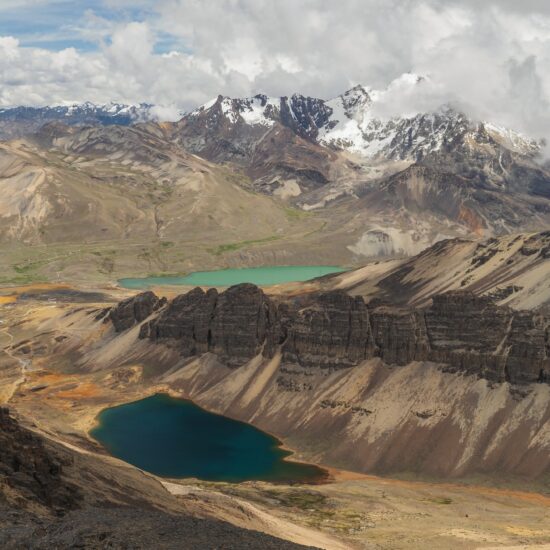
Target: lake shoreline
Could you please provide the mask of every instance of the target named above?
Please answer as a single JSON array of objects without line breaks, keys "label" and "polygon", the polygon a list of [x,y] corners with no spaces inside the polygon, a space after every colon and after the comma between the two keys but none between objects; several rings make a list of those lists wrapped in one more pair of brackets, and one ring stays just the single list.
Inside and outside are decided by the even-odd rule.
[{"label": "lake shoreline", "polygon": [[[395,477],[389,477],[343,469],[314,462],[305,462],[292,457],[300,453],[290,447],[276,435],[246,422],[210,411],[192,400],[182,396],[173,391],[159,390],[146,396],[103,408],[100,412],[107,409],[121,406],[159,394],[165,394],[175,399],[188,402],[208,413],[212,413],[255,428],[268,435],[278,442],[278,446],[293,454],[283,457],[284,461],[310,466],[314,466],[326,473],[318,480],[298,480],[294,481],[254,480],[235,482],[220,481],[219,483],[233,483],[237,485],[244,483],[256,481],[276,486],[291,486],[296,485],[321,486],[358,481],[380,483],[412,490],[416,488],[428,488],[446,490],[458,490],[474,494],[482,494],[490,497],[507,496],[515,498],[525,502],[534,502],[542,506],[550,507],[550,496],[540,491],[519,490],[511,487],[485,485],[474,482],[470,483],[460,479],[453,482],[438,480],[416,479],[410,479]],[[168,477],[152,474],[163,480],[178,482],[195,479],[188,477]],[[107,455],[139,469],[140,468],[110,454],[102,445]],[[101,445],[97,440],[92,437],[94,443]],[[212,483],[218,482],[198,479],[198,481],[206,481]]]},{"label": "lake shoreline", "polygon": [[175,287],[184,286],[193,287],[197,286],[206,287],[226,287],[242,283],[251,283],[260,286],[268,286],[296,282],[304,282],[325,276],[345,272],[346,268],[336,266],[322,265],[313,266],[309,265],[289,265],[287,266],[265,266],[246,268],[231,268],[206,271],[198,271],[183,275],[164,275],[145,277],[118,279],[117,283],[119,287],[128,290],[146,290],[158,286],[171,286]]},{"label": "lake shoreline", "polygon": [[[190,400],[169,392],[159,391],[147,396],[101,409],[96,415],[87,435],[110,455],[161,478],[174,479],[196,478],[205,481],[239,483],[250,481],[259,481],[287,485],[318,485],[331,482],[332,477],[328,470],[321,466],[291,458],[294,451],[290,449],[277,437],[248,423],[209,411]],[[167,428],[174,419],[179,420],[175,433],[166,433]],[[205,447],[205,433],[213,429],[214,438]],[[212,474],[209,469],[211,463],[219,469],[220,474]],[[173,468],[187,470],[185,474],[179,475]],[[229,454],[224,458],[221,449],[227,449]],[[243,452],[242,459],[235,459],[239,452]],[[156,414],[160,416],[151,422],[151,417]],[[251,470],[246,473],[246,463]],[[194,463],[195,455],[200,458]]]}]

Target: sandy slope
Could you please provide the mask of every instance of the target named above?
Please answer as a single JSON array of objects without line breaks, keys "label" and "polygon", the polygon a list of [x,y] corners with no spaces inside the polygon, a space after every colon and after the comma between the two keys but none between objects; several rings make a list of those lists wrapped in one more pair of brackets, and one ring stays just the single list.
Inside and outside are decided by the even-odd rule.
[{"label": "sandy slope", "polygon": [[495,295],[498,302],[518,309],[529,309],[545,307],[550,301],[550,232],[509,235],[480,242],[457,239],[440,242],[410,259],[376,262],[334,277],[327,282],[326,287],[345,289],[354,294],[361,294],[370,298],[376,297],[386,301],[417,306],[425,306],[434,294],[456,289],[469,290],[479,294]]}]

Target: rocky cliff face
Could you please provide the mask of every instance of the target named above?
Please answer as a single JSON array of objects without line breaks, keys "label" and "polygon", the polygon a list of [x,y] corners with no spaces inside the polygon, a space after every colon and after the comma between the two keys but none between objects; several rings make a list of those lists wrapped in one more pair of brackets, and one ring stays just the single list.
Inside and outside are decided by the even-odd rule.
[{"label": "rocky cliff face", "polygon": [[[255,285],[241,284],[219,293],[213,288],[206,293],[198,288],[173,300],[152,320],[141,327],[140,337],[178,347],[185,357],[209,352],[216,353],[225,364],[239,366],[261,353],[270,358],[280,346],[284,363],[313,367],[343,368],[357,365],[367,359],[379,356],[388,364],[404,365],[416,361],[430,361],[445,365],[446,369],[473,374],[497,382],[509,382],[515,384],[550,381],[550,321],[541,315],[525,311],[518,312],[506,307],[498,306],[488,297],[480,297],[468,292],[457,291],[435,296],[430,308],[415,310],[400,310],[386,307],[370,308],[360,296],[352,297],[340,290],[277,301],[267,296]],[[125,330],[149,316],[162,303],[151,293],[145,293],[125,301],[111,311],[110,317],[117,331]]]},{"label": "rocky cliff face", "polygon": [[[272,355],[276,346],[279,342],[279,325],[275,305],[257,286],[249,284],[242,284],[230,288],[220,294],[214,288],[205,293],[201,288],[196,288],[188,293],[177,297],[161,312],[157,318],[143,325],[140,331],[140,338],[150,338],[155,341],[165,340],[174,340],[184,356],[192,356],[210,351],[217,354],[228,365],[240,365],[264,350],[265,355]],[[139,303],[144,302],[141,294],[132,299]],[[132,310],[131,304],[124,304],[124,313]],[[147,304],[151,303],[148,295]]]},{"label": "rocky cliff face", "polygon": [[196,288],[189,293],[176,297],[160,314],[156,319],[141,326],[140,338],[148,337],[154,340],[173,339],[179,341],[183,356],[190,356],[208,351],[208,344],[210,336],[210,323],[213,311],[217,298],[217,292],[214,288],[206,294],[201,288]]},{"label": "rocky cliff face", "polygon": [[286,338],[283,345],[284,361],[309,366],[338,367],[355,365],[374,354],[375,346],[367,307],[361,297],[351,297],[343,292],[329,292],[315,297],[311,304],[297,310],[287,320],[285,324]]},{"label": "rocky cliff face", "polygon": [[109,317],[118,332],[129,329],[136,324],[142,322],[164,303],[152,292],[148,291],[123,301],[110,311]]},{"label": "rocky cliff face", "polygon": [[506,343],[509,348],[505,366],[505,377],[519,382],[539,381],[550,383],[550,325],[548,319],[540,315],[533,315],[527,312],[518,312],[512,319]]},{"label": "rocky cliff face", "polygon": [[476,296],[470,293],[456,292],[433,297],[433,306],[425,311],[424,316],[430,344],[429,359],[449,364],[454,369],[470,373],[477,373],[485,378],[497,381],[518,381],[506,376],[505,369],[509,328],[514,314],[510,309],[496,306],[489,298]]},{"label": "rocky cliff face", "polygon": [[59,511],[75,507],[80,499],[79,491],[64,481],[61,474],[64,466],[59,458],[52,455],[45,447],[41,439],[19,425],[10,415],[8,409],[0,407],[0,488],[3,483],[19,494],[22,499],[29,500]]},{"label": "rocky cliff face", "polygon": [[420,312],[414,311],[395,311],[381,307],[376,309],[371,313],[374,337],[380,356],[386,363],[391,364],[405,365],[414,360],[426,360],[429,354],[430,347],[424,315]]}]

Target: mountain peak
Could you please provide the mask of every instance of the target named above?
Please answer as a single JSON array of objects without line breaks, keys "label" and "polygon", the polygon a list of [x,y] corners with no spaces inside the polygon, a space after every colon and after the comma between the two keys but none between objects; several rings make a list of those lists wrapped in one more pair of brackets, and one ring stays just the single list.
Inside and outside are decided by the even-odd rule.
[{"label": "mountain peak", "polygon": [[488,124],[483,126],[470,120],[450,106],[445,106],[426,112],[417,112],[380,118],[377,107],[395,97],[407,97],[421,84],[429,81],[429,77],[412,73],[405,73],[391,82],[385,90],[377,90],[358,84],[329,101],[297,93],[277,98],[259,94],[248,98],[234,99],[220,95],[191,113],[195,117],[202,113],[211,118],[210,127],[223,121],[230,125],[257,126],[272,127],[276,122],[290,128],[300,136],[331,148],[345,150],[369,159],[408,159],[412,161],[439,150],[446,144],[457,139],[465,139],[469,145],[485,143],[487,136],[500,145],[521,154],[534,154],[538,149],[533,141],[515,132]]}]

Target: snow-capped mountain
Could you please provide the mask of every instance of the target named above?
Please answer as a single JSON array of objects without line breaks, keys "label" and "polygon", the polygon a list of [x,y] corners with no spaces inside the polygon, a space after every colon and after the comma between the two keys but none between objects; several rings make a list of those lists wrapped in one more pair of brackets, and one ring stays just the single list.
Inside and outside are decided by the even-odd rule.
[{"label": "snow-capped mountain", "polygon": [[90,102],[79,104],[38,107],[27,107],[21,106],[17,107],[0,109],[0,139],[11,139],[34,133],[42,126],[50,122],[61,122],[68,125],[127,125],[137,122],[155,120],[154,108],[151,104],[128,105],[116,103],[97,105]]},{"label": "snow-capped mountain", "polygon": [[[321,211],[333,206],[345,208],[358,231],[364,227],[364,233],[350,250],[362,255],[416,253],[430,243],[450,235],[470,235],[481,236],[506,233],[520,229],[544,227],[550,217],[550,172],[536,160],[541,147],[532,139],[489,122],[476,121],[449,105],[423,111],[412,107],[414,101],[399,101],[400,94],[410,98],[425,81],[414,75],[405,75],[385,90],[357,86],[330,100],[295,95],[277,98],[261,95],[241,100],[220,96],[186,115],[174,125],[172,139],[186,150],[212,161],[238,165],[256,191],[277,196],[307,211]],[[391,104],[394,100],[403,108],[401,113]]]},{"label": "snow-capped mountain", "polygon": [[[189,119],[205,119],[207,128],[211,130],[222,124],[270,128],[277,122],[291,129],[298,135],[334,149],[347,151],[371,160],[416,160],[428,154],[442,150],[458,139],[475,144],[490,138],[519,154],[532,155],[538,153],[539,147],[536,142],[521,134],[490,123],[472,120],[449,106],[444,105],[432,112],[414,112],[385,118],[377,115],[377,105],[387,101],[392,86],[386,90],[378,91],[358,85],[341,95],[327,101],[297,94],[290,97],[276,98],[260,95],[244,99],[236,99],[220,96],[187,115]],[[407,86],[418,86],[423,79],[414,75],[406,75],[399,80]]]},{"label": "snow-capped mountain", "polygon": [[292,129],[300,136],[315,139],[319,133],[319,129],[329,122],[331,110],[324,100],[295,94],[290,97],[275,98],[260,94],[250,98],[235,99],[219,96],[183,117],[189,119],[207,118],[207,128],[212,128],[218,125],[222,120],[234,125],[244,125],[270,128],[277,122]]},{"label": "snow-capped mountain", "polygon": [[432,112],[411,113],[386,119],[378,117],[374,113],[378,102],[384,101],[385,92],[372,91],[358,86],[325,103],[331,110],[329,121],[320,129],[318,141],[323,144],[352,152],[368,158],[396,159],[421,158],[427,154],[439,151],[447,147],[458,138],[475,144],[487,139],[487,135],[518,153],[529,155],[538,152],[539,146],[535,141],[514,131],[481,121],[474,121],[448,105],[444,105]]},{"label": "snow-capped mountain", "polygon": [[[458,235],[478,237],[544,228],[550,223],[550,171],[536,159],[540,145],[521,134],[488,122],[476,121],[448,105],[419,110],[414,102],[396,101],[401,107],[392,109],[392,100],[423,84],[423,80],[408,74],[383,91],[357,86],[330,100],[298,95],[276,98],[262,95],[236,100],[221,95],[173,123],[150,123],[127,128],[130,123],[154,119],[158,110],[148,105],[130,106],[114,104],[98,106],[92,104],[34,109],[22,108],[0,111],[0,131],[33,134],[38,147],[59,147],[97,156],[112,153],[117,160],[120,147],[124,147],[125,162],[134,162],[137,150],[142,162],[160,158],[169,150],[186,156],[191,153],[215,164],[222,164],[238,185],[270,196],[307,212],[316,211],[330,224],[335,220],[345,220],[345,245],[355,254],[365,256],[414,254],[441,238]],[[332,229],[338,231],[344,227],[340,221]],[[36,130],[51,121],[41,132]]]}]

